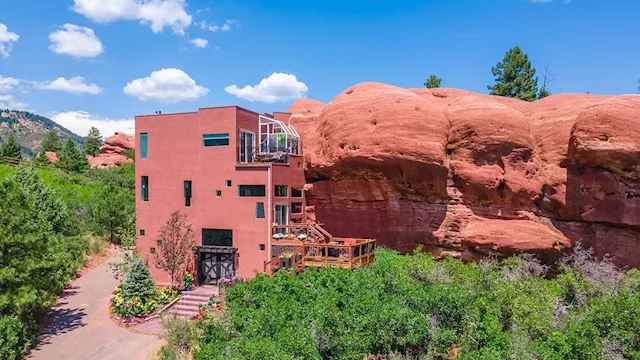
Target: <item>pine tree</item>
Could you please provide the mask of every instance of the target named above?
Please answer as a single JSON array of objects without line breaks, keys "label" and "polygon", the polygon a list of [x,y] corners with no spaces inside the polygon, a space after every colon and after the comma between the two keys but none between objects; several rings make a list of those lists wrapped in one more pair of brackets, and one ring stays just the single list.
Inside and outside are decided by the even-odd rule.
[{"label": "pine tree", "polygon": [[88,134],[85,138],[84,150],[84,154],[94,156],[99,153],[99,149],[101,145],[101,135],[99,129],[92,127]]},{"label": "pine tree", "polygon": [[127,275],[125,280],[122,284],[121,293],[125,300],[130,300],[139,297],[144,301],[153,297],[156,293],[156,285],[151,277],[149,269],[144,264],[141,258],[136,258],[133,263]]},{"label": "pine tree", "polygon": [[95,191],[91,199],[91,204],[89,210],[90,217],[94,232],[99,235],[107,236],[112,244],[123,244],[131,234],[135,232],[135,225],[133,215],[135,212],[133,205],[135,201],[131,192],[119,187],[111,185],[101,187]]},{"label": "pine tree", "polygon": [[505,96],[528,101],[533,101],[537,99],[538,91],[538,80],[535,76],[536,71],[529,60],[527,54],[523,52],[517,45],[506,53],[504,59],[492,68],[492,72],[496,79],[496,84],[488,86],[491,95]]},{"label": "pine tree", "polygon": [[21,147],[18,141],[14,135],[10,134],[5,141],[2,146],[2,156],[12,158],[21,158]]},{"label": "pine tree", "polygon": [[437,76],[433,75],[431,75],[426,81],[424,84],[427,88],[438,88],[441,86],[442,78],[438,78]]},{"label": "pine tree", "polygon": [[77,149],[76,145],[71,138],[67,138],[64,147],[60,153],[59,159],[56,163],[57,166],[67,171],[82,172],[88,169],[89,167],[86,157]]},{"label": "pine tree", "polygon": [[48,133],[43,141],[42,146],[42,150],[46,152],[46,151],[53,152],[58,152],[62,150],[62,142],[60,137],[57,132],[53,131],[52,131]]}]

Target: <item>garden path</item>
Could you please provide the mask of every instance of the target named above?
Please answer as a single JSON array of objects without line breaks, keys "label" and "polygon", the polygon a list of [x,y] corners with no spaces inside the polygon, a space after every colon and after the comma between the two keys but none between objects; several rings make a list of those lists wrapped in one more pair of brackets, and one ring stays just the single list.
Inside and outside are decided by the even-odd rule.
[{"label": "garden path", "polygon": [[71,282],[58,302],[51,311],[42,333],[28,359],[43,360],[59,359],[72,360],[145,360],[165,342],[157,336],[135,333],[116,325],[109,317],[109,304],[110,296],[117,283],[109,268],[108,263],[118,261],[118,255],[115,255],[77,279]]}]

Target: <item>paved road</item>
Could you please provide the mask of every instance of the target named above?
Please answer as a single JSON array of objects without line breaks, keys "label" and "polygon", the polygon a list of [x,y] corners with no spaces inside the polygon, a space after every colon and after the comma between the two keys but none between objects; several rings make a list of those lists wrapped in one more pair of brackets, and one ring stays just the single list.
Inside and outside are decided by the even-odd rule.
[{"label": "paved road", "polygon": [[109,269],[108,262],[117,261],[117,254],[79,278],[72,282],[57,305],[52,309],[50,318],[38,343],[31,353],[28,359],[43,360],[63,359],[71,360],[146,360],[148,356],[160,347],[163,341],[156,336],[139,334],[122,328],[111,321],[108,312],[110,294],[117,283]]}]

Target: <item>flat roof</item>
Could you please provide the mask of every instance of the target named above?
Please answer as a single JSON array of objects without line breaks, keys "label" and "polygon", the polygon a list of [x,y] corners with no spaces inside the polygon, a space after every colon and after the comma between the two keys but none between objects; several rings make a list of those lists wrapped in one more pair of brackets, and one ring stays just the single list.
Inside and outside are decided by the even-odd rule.
[{"label": "flat roof", "polygon": [[[227,106],[204,107],[198,109],[198,111],[185,112],[169,113],[154,114],[138,115],[134,117],[146,117],[157,116],[172,115],[191,114],[195,114],[202,110],[218,109],[227,108],[233,108],[256,115],[260,116],[260,115],[264,116],[266,114],[261,114],[251,110],[235,105],[225,105]],[[273,112],[276,113],[280,113],[289,114],[289,112]],[[269,115],[270,117],[274,117],[270,114]]]}]

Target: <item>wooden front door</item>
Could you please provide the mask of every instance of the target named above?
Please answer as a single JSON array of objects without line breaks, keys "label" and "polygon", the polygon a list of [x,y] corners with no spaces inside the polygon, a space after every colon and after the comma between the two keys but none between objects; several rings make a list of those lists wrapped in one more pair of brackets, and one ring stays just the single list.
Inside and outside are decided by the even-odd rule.
[{"label": "wooden front door", "polygon": [[236,269],[236,252],[234,248],[224,248],[214,247],[212,248],[202,247],[199,256],[199,283],[203,285],[216,285],[219,279],[224,278],[232,279],[235,275]]}]

